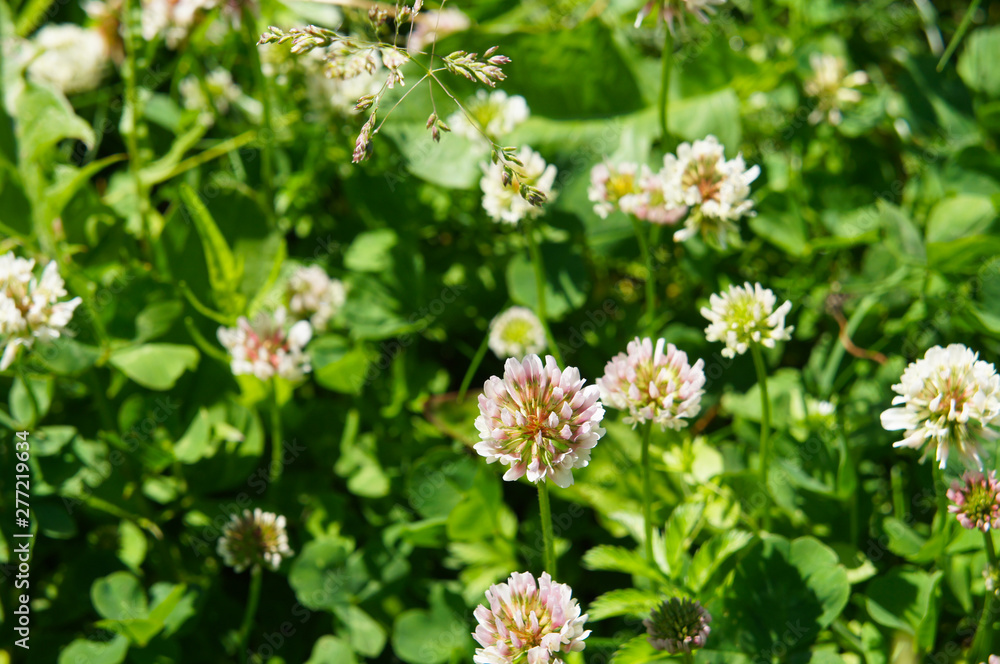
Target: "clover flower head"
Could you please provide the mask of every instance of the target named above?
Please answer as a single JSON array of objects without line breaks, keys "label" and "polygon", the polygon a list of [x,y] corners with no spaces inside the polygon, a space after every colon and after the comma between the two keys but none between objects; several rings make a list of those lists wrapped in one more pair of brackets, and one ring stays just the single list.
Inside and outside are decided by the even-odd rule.
[{"label": "clover flower head", "polygon": [[551,198],[557,170],[554,165],[547,164],[540,154],[528,147],[522,147],[517,156],[523,165],[516,168],[513,179],[504,185],[503,163],[486,162],[481,166],[484,174],[479,183],[483,192],[483,208],[494,221],[515,224],[526,217],[533,218],[542,214],[544,208],[534,205],[520,195],[521,184],[536,187],[546,198]]},{"label": "clover flower head", "polygon": [[577,368],[560,369],[552,356],[547,356],[544,366],[537,355],[532,354],[521,360],[507,358],[503,379],[493,375],[484,385],[484,393],[479,396],[480,415],[475,424],[480,433],[480,441],[474,449],[490,463],[498,461],[509,468],[502,478],[509,482],[526,475],[530,482],[543,482],[550,478],[559,487],[567,487],[573,484],[572,470],[589,465],[590,452],[605,432],[599,425],[605,413],[599,399],[600,390],[596,385],[586,386]]},{"label": "clover flower head", "polygon": [[700,21],[705,24],[709,23],[709,14],[715,14],[714,7],[724,4],[725,0],[649,0],[638,13],[635,22],[635,27],[638,28],[648,16],[655,13],[658,21],[665,21],[671,33],[675,34],[675,19],[683,25],[683,14],[685,10],[693,15]]},{"label": "clover flower head", "polygon": [[38,278],[34,276],[35,260],[16,257],[12,251],[0,256],[0,345],[4,349],[0,361],[0,370],[6,370],[14,361],[20,348],[31,349],[36,340],[45,343],[61,336],[82,300],[78,297],[62,301],[67,292],[55,261],[48,263]]},{"label": "clover flower head", "polygon": [[217,334],[219,341],[231,355],[231,368],[234,375],[252,374],[264,381],[276,376],[295,381],[311,370],[309,358],[302,350],[312,337],[312,329],[308,321],[298,321],[286,330],[286,310],[280,306],[274,313],[260,312],[251,323],[246,317],[240,317],[235,328],[220,327]]},{"label": "clover flower head", "polygon": [[564,653],[583,651],[590,631],[583,629],[588,616],[583,614],[568,585],[554,582],[546,571],[536,580],[530,572],[518,573],[514,572],[506,582],[492,585],[486,593],[487,605],[479,605],[473,614],[479,623],[472,637],[483,647],[475,649],[474,664],[562,664]]},{"label": "clover flower head", "polygon": [[27,68],[28,75],[33,79],[45,82],[68,95],[94,90],[99,87],[107,69],[109,57],[109,48],[104,36],[99,30],[81,27],[74,24],[55,24],[42,27],[30,42],[36,54]]},{"label": "clover flower head", "polygon": [[995,471],[991,471],[987,474],[966,472],[963,476],[961,485],[956,481],[947,492],[947,497],[954,503],[947,508],[949,512],[955,514],[962,526],[968,529],[977,529],[986,532],[996,528],[1000,522],[1000,484],[997,480]]},{"label": "clover flower head", "polygon": [[419,19],[415,23],[407,38],[407,43],[406,47],[409,54],[415,55],[422,51],[428,46],[451,34],[469,29],[471,22],[470,18],[462,11],[452,8],[447,8],[438,10],[431,9],[417,15]]},{"label": "clover flower head", "polygon": [[340,280],[331,278],[321,267],[314,265],[301,268],[291,275],[287,287],[287,294],[289,298],[289,311],[298,319],[308,319],[314,331],[325,331],[330,320],[343,306],[346,301],[346,289]]},{"label": "clover flower head", "polygon": [[179,83],[179,91],[185,108],[191,110],[202,111],[206,121],[212,119],[211,109],[215,109],[221,116],[229,112],[230,106],[242,98],[242,90],[233,80],[230,71],[220,68],[210,71],[205,77],[204,88],[197,76],[188,76]]},{"label": "clover flower head", "polygon": [[239,514],[233,514],[225,526],[217,545],[217,551],[225,564],[234,568],[236,572],[241,572],[250,567],[261,565],[275,570],[280,566],[282,559],[293,555],[288,542],[285,517],[256,508],[252,513],[248,509]]},{"label": "clover flower head", "polygon": [[707,341],[723,341],[727,346],[721,351],[723,356],[732,358],[737,354],[744,354],[753,343],[772,349],[778,340],[788,340],[794,327],[785,325],[785,318],[791,307],[791,302],[787,301],[775,308],[777,300],[773,292],[757,283],[752,285],[748,282],[743,286],[731,286],[720,294],[713,294],[710,298],[710,306],[701,308],[701,314],[711,322],[705,330]]},{"label": "clover flower head", "polygon": [[737,221],[745,216],[753,216],[753,201],[749,199],[750,185],[761,173],[758,165],[748,169],[741,155],[729,160],[725,160],[724,149],[715,136],[710,135],[704,139],[679,145],[676,155],[669,154],[664,157],[662,174],[666,207],[673,209],[688,208],[689,213],[683,228],[674,234],[675,241],[684,241],[698,234],[705,236],[726,247],[729,237],[738,233]]},{"label": "clover flower head", "polygon": [[681,599],[676,597],[665,601],[656,609],[652,611],[650,617],[643,621],[647,629],[648,641],[655,649],[665,651],[670,654],[689,653],[704,646],[711,630],[709,626],[712,619],[707,610],[698,602],[688,598]]},{"label": "clover flower head", "polygon": [[588,195],[589,200],[594,203],[594,211],[602,218],[606,218],[616,208],[641,220],[659,224],[674,224],[688,211],[685,206],[677,207],[665,198],[665,184],[661,173],[654,173],[645,165],[639,165],[629,162],[615,164],[604,162],[593,167]]},{"label": "clover flower head", "polygon": [[895,407],[881,413],[881,425],[889,431],[904,430],[904,438],[894,443],[894,447],[924,448],[923,461],[933,450],[941,468],[945,467],[953,450],[966,462],[974,462],[982,469],[979,439],[994,440],[999,436],[992,426],[1000,423],[1000,380],[993,365],[978,358],[978,354],[961,344],[952,344],[944,348],[935,345],[925,353],[924,357],[910,364],[901,376],[900,382],[891,388],[897,393],[892,402]]},{"label": "clover flower head", "polygon": [[693,366],[689,364],[687,355],[661,338],[656,341],[655,349],[651,338],[637,338],[627,345],[627,352],[618,354],[607,363],[604,376],[597,380],[603,404],[629,412],[623,421],[634,426],[650,421],[655,422],[663,429],[669,428],[679,430],[688,424],[687,420],[698,414],[705,381],[704,362],[700,358]]},{"label": "clover flower head", "polygon": [[629,162],[614,164],[607,162],[601,162],[593,167],[591,171],[591,183],[588,189],[588,199],[594,203],[594,211],[600,218],[605,218],[619,206],[619,202],[624,198],[641,194],[639,183],[639,168],[637,164]]},{"label": "clover flower head", "polygon": [[846,64],[843,58],[831,54],[813,53],[810,57],[810,64],[814,74],[805,82],[803,87],[806,94],[816,99],[816,106],[808,117],[811,124],[818,124],[825,116],[831,125],[839,125],[842,120],[842,109],[849,105],[855,104],[862,99],[861,93],[854,88],[868,83],[869,79],[864,71],[856,71],[850,74],[846,73]]},{"label": "clover flower head", "polygon": [[984,662],[981,664],[1000,664],[1000,656],[996,655],[990,655],[988,659],[988,662]]},{"label": "clover flower head", "polygon": [[536,354],[544,350],[546,343],[545,331],[536,314],[530,308],[514,306],[508,309],[494,318],[490,324],[488,346],[501,360],[511,357],[519,359],[531,354]]},{"label": "clover flower head", "polygon": [[472,118],[472,122],[461,110],[454,113],[448,118],[448,124],[454,133],[474,141],[485,141],[477,126],[493,139],[508,134],[516,127],[528,119],[530,112],[525,99],[518,95],[508,95],[504,90],[493,90],[489,92],[480,89],[465,107],[468,113]]},{"label": "clover flower head", "polygon": [[152,41],[158,36],[164,37],[169,49],[176,49],[187,37],[202,14],[220,5],[220,0],[142,0],[141,23],[142,37],[147,41]]}]

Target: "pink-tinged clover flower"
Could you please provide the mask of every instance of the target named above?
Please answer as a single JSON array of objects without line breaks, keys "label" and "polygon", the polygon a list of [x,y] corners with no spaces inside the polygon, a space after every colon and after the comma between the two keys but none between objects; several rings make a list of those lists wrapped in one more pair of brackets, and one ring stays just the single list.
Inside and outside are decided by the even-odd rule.
[{"label": "pink-tinged clover flower", "polygon": [[302,350],[312,337],[312,329],[308,321],[299,321],[286,330],[286,313],[284,308],[279,308],[272,314],[262,312],[257,315],[252,323],[245,317],[240,317],[235,328],[220,327],[217,334],[219,341],[231,355],[231,368],[234,375],[252,374],[264,381],[276,375],[289,380],[297,380],[311,370],[309,358]]},{"label": "pink-tinged clover flower", "polygon": [[962,526],[968,529],[978,529],[986,533],[1000,525],[1000,484],[997,480],[995,471],[991,471],[987,474],[966,472],[963,476],[961,485],[956,481],[946,494],[954,504],[948,507],[949,512],[955,514]]},{"label": "pink-tinged clover flower", "polygon": [[498,461],[510,467],[502,478],[509,482],[524,476],[536,483],[550,479],[563,488],[573,484],[572,470],[589,465],[590,451],[598,442],[605,430],[599,426],[605,412],[599,400],[600,390],[596,385],[586,386],[578,369],[571,367],[561,370],[552,356],[547,356],[544,366],[538,355],[530,354],[521,361],[510,357],[505,364],[504,378],[493,376],[484,384],[484,393],[479,396],[480,415],[475,421],[481,440],[474,449],[490,463]]},{"label": "pink-tinged clover flower", "polygon": [[711,616],[699,602],[689,599],[671,598],[652,611],[651,616],[643,621],[647,629],[648,641],[653,647],[671,654],[690,653],[695,649],[704,647],[711,630],[709,624],[712,620]]},{"label": "pink-tinged clover flower", "polygon": [[658,21],[665,21],[671,33],[675,33],[675,19],[683,25],[683,11],[685,10],[693,15],[702,23],[709,24],[709,14],[715,14],[714,6],[723,5],[725,0],[649,0],[638,13],[634,24],[637,29],[648,16],[655,13]]},{"label": "pink-tinged clover flower", "polygon": [[233,567],[237,573],[256,565],[266,566],[276,571],[283,558],[293,555],[288,543],[285,517],[256,508],[252,513],[245,509],[242,514],[233,514],[225,527],[217,545],[217,551],[225,564]]},{"label": "pink-tinged clover flower", "polygon": [[588,616],[583,614],[568,585],[553,582],[548,573],[542,573],[537,582],[530,572],[512,573],[506,583],[495,584],[486,592],[487,606],[479,605],[473,613],[479,624],[472,636],[483,647],[476,649],[474,664],[561,664],[565,653],[582,651],[590,631],[583,629]]},{"label": "pink-tinged clover flower", "polygon": [[994,440],[999,434],[990,427],[1000,423],[1000,380],[993,365],[978,358],[978,354],[961,344],[952,344],[945,348],[936,346],[929,349],[924,357],[910,364],[903,373],[899,383],[891,387],[897,394],[892,403],[895,407],[881,413],[881,424],[887,431],[904,430],[904,438],[894,443],[894,447],[924,448],[923,460],[933,451],[940,467],[944,468],[951,452],[955,450],[963,460],[973,461],[982,469],[979,439]]},{"label": "pink-tinged clover flower", "polygon": [[649,421],[656,422],[663,429],[669,428],[679,430],[688,424],[687,419],[698,415],[705,380],[704,363],[700,358],[693,366],[688,363],[687,354],[661,339],[657,340],[655,348],[650,338],[637,338],[627,345],[627,352],[618,354],[607,363],[604,376],[597,381],[605,405],[629,412],[623,421],[634,426]]}]

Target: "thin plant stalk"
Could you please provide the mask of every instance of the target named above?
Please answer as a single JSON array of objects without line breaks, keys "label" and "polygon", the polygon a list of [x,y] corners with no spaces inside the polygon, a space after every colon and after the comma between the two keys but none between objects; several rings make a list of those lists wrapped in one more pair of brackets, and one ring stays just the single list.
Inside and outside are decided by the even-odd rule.
[{"label": "thin plant stalk", "polygon": [[277,378],[272,378],[269,391],[269,402],[271,420],[272,438],[272,457],[270,469],[270,482],[273,483],[280,479],[283,471],[283,448],[282,441],[283,439],[281,417],[277,396]]},{"label": "thin plant stalk", "polygon": [[545,280],[544,265],[538,244],[534,234],[534,228],[532,224],[525,224],[525,237],[527,242],[530,258],[534,268],[536,285],[537,308],[536,312],[544,330],[548,344],[550,352],[560,366],[564,365],[559,350],[548,323],[545,290]]},{"label": "thin plant stalk", "polygon": [[[1000,611],[1000,602],[997,597],[996,591],[987,590],[983,608],[970,652],[970,662],[985,662],[992,653],[991,648],[993,637],[993,624]],[[1000,568],[992,537],[992,530],[983,533],[988,562],[988,573],[994,578]]]},{"label": "thin plant stalk", "polygon": [[138,70],[135,17],[134,0],[124,0],[122,11],[123,20],[125,61],[122,71],[125,87],[125,111],[130,121],[123,127],[128,130],[123,131],[128,157],[129,172],[134,186],[141,224],[146,242],[151,242],[151,230],[149,226],[148,201],[141,173],[143,166],[143,157],[139,141],[139,131],[142,115],[142,101],[138,89]]},{"label": "thin plant stalk", "polygon": [[683,658],[684,664],[694,664],[694,658],[693,654],[689,652],[683,653]]},{"label": "thin plant stalk", "polygon": [[247,603],[243,619],[238,634],[238,649],[240,661],[245,664],[247,660],[246,650],[246,646],[256,613],[260,598],[262,582],[262,567],[258,564],[253,567],[251,573],[251,584]]},{"label": "thin plant stalk", "polygon": [[973,0],[962,20],[955,34],[949,43],[937,66],[937,71],[941,72],[945,67],[957,48],[971,24],[973,18],[981,3],[981,0]]},{"label": "thin plant stalk", "polygon": [[466,372],[460,385],[458,396],[458,402],[464,401],[465,396],[475,373],[482,362],[488,349],[489,336],[489,330],[488,330],[476,352]]},{"label": "thin plant stalk", "polygon": [[759,344],[752,344],[750,348],[756,372],[761,395],[761,424],[760,447],[760,479],[764,496],[764,503],[763,526],[764,530],[769,531],[771,527],[771,504],[768,485],[768,471],[770,451],[770,403],[767,388],[767,373]]},{"label": "thin plant stalk", "polygon": [[[266,217],[273,222],[275,213],[274,198],[273,142],[274,137],[269,79],[263,72],[258,48],[254,46],[251,50],[251,66],[261,103],[262,138],[261,145],[261,189],[264,200],[263,206]],[[244,7],[242,14],[243,21],[250,43],[255,44],[259,34],[256,19],[250,7]]]},{"label": "thin plant stalk", "polygon": [[644,545],[644,552],[646,560],[653,561],[653,534],[652,511],[652,489],[650,453],[650,443],[653,425],[653,420],[645,422],[642,437],[641,459],[642,473],[643,507],[644,529],[645,538]]},{"label": "thin plant stalk", "polygon": [[640,220],[634,217],[632,219],[637,240],[647,271],[647,276],[645,284],[645,303],[644,326],[647,332],[651,332],[655,315],[656,299],[656,289],[653,259],[645,228]]},{"label": "thin plant stalk", "polygon": [[934,536],[945,530],[949,521],[948,516],[948,509],[947,484],[944,477],[944,470],[939,467],[937,463],[933,463],[933,479],[936,496],[937,508],[937,512],[934,524]]},{"label": "thin plant stalk", "polygon": [[543,478],[537,483],[538,489],[539,501],[542,529],[544,549],[544,571],[547,571],[554,579],[557,575],[553,529],[552,522],[551,509],[546,480]]},{"label": "thin plant stalk", "polygon": [[668,26],[665,32],[662,60],[661,83],[661,92],[659,102],[659,118],[661,130],[661,140],[665,142],[669,134],[668,124],[669,110],[669,92],[673,59],[674,42],[672,33]]}]

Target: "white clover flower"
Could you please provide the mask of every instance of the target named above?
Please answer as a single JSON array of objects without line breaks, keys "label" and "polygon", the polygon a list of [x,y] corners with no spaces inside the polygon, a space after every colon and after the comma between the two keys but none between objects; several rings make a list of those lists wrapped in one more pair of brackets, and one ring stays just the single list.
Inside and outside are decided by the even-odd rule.
[{"label": "white clover flower", "polygon": [[506,186],[502,182],[503,169],[502,164],[487,162],[481,166],[484,174],[480,181],[480,185],[483,192],[483,208],[494,221],[515,224],[527,217],[538,217],[542,212],[542,208],[531,204],[520,195],[520,185],[524,184],[535,187],[550,199],[557,172],[555,165],[547,165],[542,156],[528,147],[523,147],[517,155],[524,167],[515,167],[515,178]]},{"label": "white clover flower", "polygon": [[510,357],[521,359],[527,355],[540,353],[546,346],[546,338],[544,329],[541,322],[530,308],[515,306],[508,309],[495,317],[490,323],[488,344],[490,349],[501,359],[505,360]]},{"label": "white clover flower", "polygon": [[585,387],[578,369],[571,367],[561,370],[552,356],[547,356],[544,367],[538,355],[529,355],[521,361],[510,357],[506,362],[503,379],[493,375],[484,385],[484,393],[479,396],[480,415],[475,422],[481,440],[474,449],[490,463],[498,461],[510,467],[502,478],[509,482],[526,475],[529,481],[537,483],[550,479],[563,488],[573,485],[572,469],[589,465],[590,452],[605,432],[599,425],[605,413],[599,399],[600,389],[595,385]]},{"label": "white clover flower", "polygon": [[634,26],[638,28],[649,15],[655,13],[658,21],[665,21],[671,33],[675,32],[674,20],[678,20],[683,26],[683,14],[684,10],[692,14],[700,21],[705,24],[709,23],[709,14],[715,14],[714,7],[724,4],[726,0],[649,0],[637,15]]},{"label": "white clover flower", "polygon": [[666,155],[661,173],[667,208],[674,209],[686,207],[690,209],[684,228],[674,234],[675,241],[684,241],[698,234],[711,237],[723,247],[727,245],[727,237],[738,232],[737,221],[744,216],[753,216],[753,201],[749,199],[750,185],[760,174],[759,166],[747,168],[742,156],[726,161],[723,148],[715,136],[709,135],[705,139],[679,145],[676,155]]},{"label": "white clover flower", "polygon": [[158,36],[162,36],[170,49],[176,49],[187,37],[202,13],[209,11],[220,4],[220,0],[142,0],[141,25],[143,39],[150,42]]},{"label": "white clover flower", "polygon": [[630,162],[624,162],[617,164],[603,162],[594,166],[591,171],[591,183],[588,189],[588,199],[595,204],[594,211],[600,218],[605,218],[617,208],[621,200],[626,197],[639,195],[642,190],[639,183],[638,165]]},{"label": "white clover flower", "polygon": [[669,428],[677,430],[687,426],[689,418],[696,416],[700,410],[705,380],[703,360],[699,359],[693,366],[688,363],[687,355],[661,338],[656,341],[655,350],[651,338],[637,338],[627,344],[627,352],[618,354],[607,363],[604,376],[597,380],[603,404],[629,412],[623,421],[634,426],[649,421],[656,422],[663,429]]},{"label": "white clover flower", "polygon": [[[323,109],[331,108],[341,115],[354,115],[360,112],[355,108],[360,98],[378,93],[386,80],[386,72],[382,65],[380,58],[368,57],[367,51],[352,57],[338,57],[336,46],[326,49],[315,49],[308,52],[304,58],[300,58],[309,74],[307,80],[309,96],[314,106]],[[342,67],[335,69],[328,67],[326,62],[329,57],[335,57]]]},{"label": "white clover flower", "polygon": [[212,117],[210,110],[214,107],[221,116],[229,112],[230,105],[240,100],[242,96],[242,89],[233,81],[230,71],[220,68],[211,71],[205,77],[204,87],[197,76],[189,76],[182,80],[178,87],[185,108],[189,110],[205,111],[208,118]]},{"label": "white clover flower", "polygon": [[856,71],[850,74],[846,73],[846,64],[843,58],[831,54],[813,53],[809,60],[814,74],[803,85],[806,94],[816,99],[817,104],[808,117],[811,124],[818,124],[825,116],[831,125],[839,125],[842,120],[842,108],[858,102],[862,99],[861,93],[854,88],[868,83],[869,79],[864,71]]},{"label": "white clover flower", "polygon": [[486,593],[487,606],[481,605],[475,609],[474,615],[479,623],[473,636],[482,647],[477,649],[474,656],[474,664],[561,664],[565,653],[583,651],[590,631],[583,628],[589,615],[581,613],[578,601],[572,597],[572,589],[567,585],[554,582],[547,572],[543,572],[537,582],[530,572],[512,573],[507,582],[493,585]]},{"label": "white clover flower", "polygon": [[68,95],[94,90],[100,87],[109,59],[108,45],[104,37],[98,30],[85,28],[73,24],[45,25],[31,40],[36,54],[28,66],[27,73],[33,79],[44,82]]},{"label": "white clover flower", "polygon": [[710,298],[710,307],[702,307],[701,314],[711,322],[705,330],[707,341],[723,341],[727,346],[721,351],[723,356],[732,358],[737,354],[744,354],[752,343],[773,349],[777,340],[788,340],[794,327],[785,325],[785,317],[791,308],[791,302],[787,301],[775,309],[776,297],[772,291],[764,288],[758,283],[752,285],[748,282],[743,286],[731,286],[721,294],[713,294]]},{"label": "white clover flower", "polygon": [[431,9],[416,15],[414,21],[415,25],[407,37],[407,51],[411,54],[421,53],[426,47],[451,34],[468,29],[472,25],[469,17],[458,9],[447,8],[439,10]]},{"label": "white clover flower", "polygon": [[286,312],[284,308],[279,308],[272,314],[260,312],[251,324],[245,317],[240,317],[235,328],[220,327],[217,333],[218,339],[231,355],[231,368],[234,375],[252,374],[264,381],[276,376],[295,381],[311,370],[309,358],[302,350],[312,337],[312,329],[308,321],[299,321],[286,330]]},{"label": "white clover flower", "polygon": [[217,543],[217,551],[225,564],[234,568],[236,572],[241,572],[250,567],[261,565],[277,571],[283,558],[293,555],[288,542],[285,517],[256,508],[252,513],[245,509],[241,515],[233,514],[223,529],[223,533]]},{"label": "white clover flower", "polygon": [[531,113],[524,98],[518,95],[509,96],[504,90],[493,90],[488,93],[484,90],[478,90],[476,96],[466,104],[466,110],[475,124],[460,110],[452,114],[447,121],[453,133],[474,141],[485,141],[478,128],[482,128],[488,136],[495,138],[508,134],[517,126],[527,120]]},{"label": "white clover flower", "polygon": [[0,344],[4,349],[0,362],[0,370],[6,370],[13,362],[21,346],[30,350],[36,340],[47,342],[60,337],[82,299],[78,297],[65,301],[59,301],[68,294],[54,260],[44,268],[40,278],[36,279],[33,274],[35,260],[16,257],[12,251],[0,256]]},{"label": "white clover flower", "polygon": [[287,290],[289,297],[289,308],[292,314],[300,319],[308,319],[315,331],[325,331],[330,320],[343,306],[346,300],[346,289],[340,280],[330,278],[322,268],[316,265],[302,268],[295,272],[289,280]]},{"label": "white clover flower", "polygon": [[601,218],[605,218],[616,208],[641,220],[659,224],[674,224],[687,212],[687,207],[683,206],[678,207],[664,197],[665,185],[662,173],[654,173],[645,165],[640,166],[629,161],[617,164],[602,163],[595,166],[591,172],[591,182],[588,192],[588,200],[595,203],[594,210]]},{"label": "white clover flower", "polygon": [[944,468],[951,452],[955,450],[963,461],[973,461],[982,469],[980,439],[995,440],[999,434],[991,427],[1000,424],[1000,380],[993,364],[978,359],[978,354],[961,344],[952,344],[944,348],[937,346],[930,348],[923,357],[907,366],[898,384],[891,386],[897,394],[892,403],[896,407],[884,411],[881,416],[882,427],[891,431],[903,430],[905,437],[893,446],[925,449],[921,461],[933,451],[940,468]]}]

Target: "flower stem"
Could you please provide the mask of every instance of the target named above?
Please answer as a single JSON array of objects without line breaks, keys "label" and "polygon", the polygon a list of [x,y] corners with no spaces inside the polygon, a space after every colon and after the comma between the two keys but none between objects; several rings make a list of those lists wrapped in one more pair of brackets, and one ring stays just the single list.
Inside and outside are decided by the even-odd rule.
[{"label": "flower stem", "polygon": [[[982,612],[970,652],[970,662],[985,662],[993,652],[991,647],[993,639],[993,624],[1000,608],[996,591],[987,590]],[[995,577],[999,567],[991,530],[983,533],[988,562],[988,570],[990,575]]]},{"label": "flower stem", "polygon": [[[266,217],[273,223],[275,214],[274,199],[273,147],[274,137],[269,80],[262,69],[258,47],[254,45],[250,50],[251,56],[251,66],[261,103],[261,191],[264,199],[263,206]],[[244,7],[242,17],[246,32],[251,44],[255,44],[259,36],[256,18],[249,7]]]},{"label": "flower stem", "polygon": [[641,458],[642,472],[644,532],[645,534],[644,551],[647,561],[653,561],[653,550],[652,497],[651,466],[649,452],[653,421],[651,420],[645,423],[642,438]]},{"label": "flower stem", "polygon": [[640,220],[633,217],[633,224],[640,251],[643,257],[647,272],[647,276],[645,284],[646,294],[644,327],[648,333],[652,333],[656,302],[656,288],[653,258],[644,228]]},{"label": "flower stem", "polygon": [[473,376],[484,358],[488,348],[489,337],[491,336],[488,329],[469,366],[460,386],[458,394],[458,402],[464,401],[465,396],[472,380]]},{"label": "flower stem", "polygon": [[272,457],[270,469],[270,482],[273,483],[280,479],[283,469],[283,462],[282,427],[280,410],[277,397],[277,378],[272,378],[270,386],[269,394],[272,436]]},{"label": "flower stem", "polygon": [[149,243],[152,241],[148,215],[148,201],[141,173],[143,166],[143,156],[139,142],[142,112],[142,101],[138,88],[138,64],[136,39],[135,10],[132,0],[125,0],[122,9],[125,61],[122,71],[125,87],[125,113],[129,121],[123,124],[122,130],[129,159],[128,163],[129,171],[135,191],[137,207],[145,242]]},{"label": "flower stem", "polygon": [[559,365],[563,366],[562,358],[548,323],[546,306],[544,266],[538,244],[534,235],[534,225],[525,223],[525,237],[527,242],[530,258],[534,268],[536,285],[537,313],[545,333],[551,355],[553,355]]},{"label": "flower stem", "polygon": [[684,654],[683,652],[683,658],[684,664],[692,664],[694,663],[694,659],[693,654],[689,652],[685,652]]},{"label": "flower stem", "polygon": [[251,573],[251,584],[245,612],[238,634],[238,645],[237,645],[240,661],[244,663],[247,661],[246,646],[258,606],[261,592],[262,580],[262,567],[258,564],[253,567]]},{"label": "flower stem", "polygon": [[770,531],[771,526],[771,509],[768,482],[768,470],[770,450],[770,403],[767,388],[767,373],[759,344],[752,344],[750,348],[756,371],[761,397],[761,425],[760,448],[760,477],[764,498],[764,507],[763,524],[764,530]]},{"label": "flower stem", "polygon": [[948,509],[947,484],[944,478],[944,470],[935,463],[932,465],[933,479],[937,502],[937,512],[934,523],[933,531],[933,535],[939,534],[947,527],[948,517]]},{"label": "flower stem", "polygon": [[672,67],[673,61],[673,35],[669,28],[665,30],[664,44],[662,58],[661,87],[661,92],[659,102],[659,117],[661,129],[661,142],[665,142],[669,135],[668,124],[669,101],[668,101]]},{"label": "flower stem", "polygon": [[557,578],[557,572],[552,522],[551,509],[548,493],[547,481],[543,478],[537,483],[538,489],[539,501],[544,547],[544,557],[545,569],[553,578]]},{"label": "flower stem", "polygon": [[949,44],[945,52],[942,56],[937,66],[938,73],[942,71],[961,42],[971,23],[973,18],[981,3],[981,0],[973,0],[962,20],[955,34]]}]

